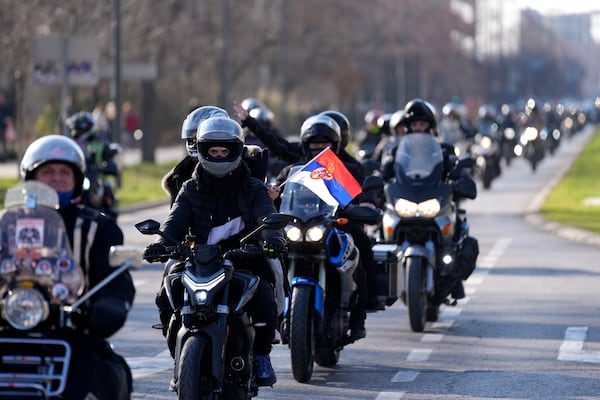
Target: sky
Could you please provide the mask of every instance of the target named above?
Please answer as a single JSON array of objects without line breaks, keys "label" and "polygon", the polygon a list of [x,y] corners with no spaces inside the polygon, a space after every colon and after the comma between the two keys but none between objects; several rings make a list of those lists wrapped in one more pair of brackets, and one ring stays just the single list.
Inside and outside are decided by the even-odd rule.
[{"label": "sky", "polygon": [[596,0],[516,0],[517,5],[521,8],[532,8],[544,14],[567,13],[576,13],[594,11],[600,11],[600,3]]}]

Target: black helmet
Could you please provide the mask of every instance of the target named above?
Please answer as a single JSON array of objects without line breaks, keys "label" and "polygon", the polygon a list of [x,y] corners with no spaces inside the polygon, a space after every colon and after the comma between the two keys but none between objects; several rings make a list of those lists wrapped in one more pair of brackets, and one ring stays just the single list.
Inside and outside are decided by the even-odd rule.
[{"label": "black helmet", "polygon": [[267,108],[263,106],[264,107],[255,107],[249,111],[249,116],[260,122],[261,125],[268,129],[272,128],[274,116],[273,112]]},{"label": "black helmet", "polygon": [[334,119],[325,115],[319,114],[310,117],[304,121],[301,127],[300,134],[300,139],[302,143],[305,156],[311,155],[308,144],[311,143],[315,143],[332,142],[332,150],[337,154],[339,150],[341,142],[341,138],[340,127]]},{"label": "black helmet", "polygon": [[190,112],[186,117],[182,125],[181,134],[181,138],[186,141],[186,148],[188,155],[198,157],[196,140],[197,130],[201,122],[211,117],[218,116],[229,117],[228,113],[224,109],[214,106],[201,106]]},{"label": "black helmet", "polygon": [[83,135],[87,133],[92,133],[93,129],[95,125],[95,119],[92,113],[83,111],[81,111],[69,117],[65,122],[70,131],[71,136],[76,139],[82,138]]},{"label": "black helmet", "polygon": [[391,116],[389,122],[390,130],[393,134],[397,134],[396,130],[398,126],[404,126],[404,119],[405,113],[403,109],[394,112]]},{"label": "black helmet", "polygon": [[267,108],[265,104],[259,100],[255,98],[245,98],[241,103],[241,107],[248,112],[256,108]]},{"label": "black helmet", "polygon": [[320,113],[321,114],[329,117],[335,120],[338,125],[340,129],[341,139],[341,145],[340,149],[345,148],[348,144],[351,138],[350,123],[347,117],[342,113],[338,111],[332,110],[328,110]]},{"label": "black helmet", "polygon": [[386,135],[391,135],[391,129],[390,124],[392,113],[386,113],[382,115],[377,119],[377,125],[379,129],[381,134]]},{"label": "black helmet", "polygon": [[27,148],[20,163],[20,175],[23,180],[29,180],[34,178],[34,171],[39,167],[49,162],[60,162],[68,165],[73,169],[75,177],[75,186],[72,198],[77,197],[82,192],[85,173],[86,169],[85,156],[78,143],[66,136],[60,135],[47,135],[33,141]]},{"label": "black helmet", "polygon": [[437,137],[437,121],[435,109],[430,103],[420,98],[412,99],[405,105],[404,112],[405,112],[404,121],[408,134],[412,132],[410,125],[414,121],[424,121],[429,123],[428,132]]},{"label": "black helmet", "polygon": [[[213,175],[219,177],[224,177],[238,167],[241,161],[244,144],[242,129],[240,125],[234,120],[230,118],[221,116],[217,116],[204,120],[199,126],[197,132],[198,159],[204,170]],[[214,158],[209,155],[208,150],[215,146],[220,146],[229,149],[229,155],[224,158]]]}]

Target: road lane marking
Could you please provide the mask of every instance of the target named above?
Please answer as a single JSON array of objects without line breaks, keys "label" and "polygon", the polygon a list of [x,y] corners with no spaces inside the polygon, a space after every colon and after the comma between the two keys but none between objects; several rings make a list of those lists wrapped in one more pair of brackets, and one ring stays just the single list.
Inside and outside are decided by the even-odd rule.
[{"label": "road lane marking", "polygon": [[406,361],[427,361],[432,353],[433,349],[413,349],[408,355],[406,358]]},{"label": "road lane marking", "polygon": [[391,382],[396,383],[400,382],[405,383],[414,381],[420,373],[419,371],[411,370],[402,370],[404,371],[399,371],[391,380]]},{"label": "road lane marking", "polygon": [[404,392],[382,392],[380,393],[379,393],[375,400],[396,400],[400,399],[404,396]]},{"label": "road lane marking", "polygon": [[584,341],[587,335],[588,327],[570,327],[565,330],[564,340],[559,350],[558,359],[560,361],[595,363],[600,363],[600,351],[587,351],[583,350]]},{"label": "road lane marking", "polygon": [[423,343],[440,342],[443,336],[443,334],[439,334],[435,333],[437,334],[426,334],[421,338],[421,342]]}]

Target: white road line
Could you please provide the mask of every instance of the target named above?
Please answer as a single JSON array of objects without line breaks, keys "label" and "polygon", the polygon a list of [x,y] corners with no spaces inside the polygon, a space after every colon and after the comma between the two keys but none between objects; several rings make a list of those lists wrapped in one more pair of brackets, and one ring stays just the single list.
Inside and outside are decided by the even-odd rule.
[{"label": "white road line", "polygon": [[426,334],[421,338],[421,342],[423,343],[440,342],[443,336],[443,334]]},{"label": "white road line", "polygon": [[432,353],[433,349],[413,349],[408,355],[406,358],[406,361],[427,361]]},{"label": "white road line", "polygon": [[382,392],[381,391],[375,399],[376,400],[396,400],[400,399],[404,396],[404,392]]},{"label": "white road line", "polygon": [[414,381],[420,373],[419,371],[411,370],[402,370],[404,371],[399,371],[390,381],[396,383],[401,382],[405,383]]},{"label": "white road line", "polygon": [[557,359],[560,361],[580,362],[593,363],[600,363],[600,351],[587,351],[583,350],[583,346],[587,333],[588,327],[568,327],[565,332],[564,340],[559,350],[559,353]]}]

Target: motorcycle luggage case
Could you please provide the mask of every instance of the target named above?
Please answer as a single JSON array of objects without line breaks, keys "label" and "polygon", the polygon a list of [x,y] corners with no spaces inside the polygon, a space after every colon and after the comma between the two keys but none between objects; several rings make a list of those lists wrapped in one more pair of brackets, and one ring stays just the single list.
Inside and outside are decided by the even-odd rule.
[{"label": "motorcycle luggage case", "polygon": [[373,246],[374,259],[376,266],[377,288],[377,296],[385,305],[390,306],[396,301],[399,295],[401,286],[401,275],[398,274],[398,260],[397,255],[401,248],[395,244],[378,243]]}]

